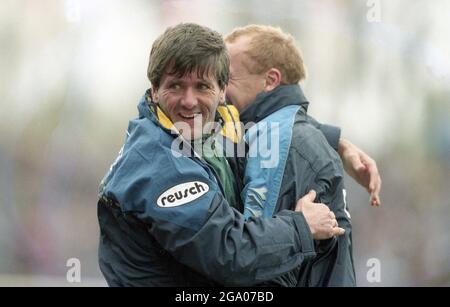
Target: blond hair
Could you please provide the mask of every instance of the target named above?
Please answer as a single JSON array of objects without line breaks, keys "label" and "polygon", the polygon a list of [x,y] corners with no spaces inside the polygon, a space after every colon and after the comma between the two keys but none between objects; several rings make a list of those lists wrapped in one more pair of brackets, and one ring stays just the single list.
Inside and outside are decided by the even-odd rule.
[{"label": "blond hair", "polygon": [[260,25],[250,25],[237,28],[224,38],[227,43],[233,43],[241,37],[246,37],[250,38],[250,42],[248,48],[244,53],[252,60],[253,65],[246,65],[250,73],[259,74],[265,72],[271,68],[277,68],[281,73],[282,77],[281,84],[296,84],[306,78],[306,69],[304,65],[302,55],[300,50],[296,45],[294,38],[290,34],[283,32],[280,28],[276,27]]}]

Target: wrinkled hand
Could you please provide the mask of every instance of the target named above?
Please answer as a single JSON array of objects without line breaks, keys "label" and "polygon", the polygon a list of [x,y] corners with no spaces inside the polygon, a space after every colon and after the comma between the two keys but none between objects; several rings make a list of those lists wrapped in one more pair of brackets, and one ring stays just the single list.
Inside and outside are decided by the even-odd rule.
[{"label": "wrinkled hand", "polygon": [[306,220],[311,231],[312,235],[315,240],[323,240],[328,239],[334,236],[339,236],[344,234],[345,230],[339,227],[335,216],[333,212],[329,208],[329,207],[321,203],[314,203],[316,196],[316,192],[312,190],[297,202],[295,211],[302,212]]},{"label": "wrinkled hand", "polygon": [[365,153],[347,140],[343,139],[340,139],[339,144],[339,153],[343,163],[345,171],[357,182],[367,190],[370,195],[370,202],[372,206],[377,206],[381,205],[380,197],[379,197],[382,181],[375,161]]}]

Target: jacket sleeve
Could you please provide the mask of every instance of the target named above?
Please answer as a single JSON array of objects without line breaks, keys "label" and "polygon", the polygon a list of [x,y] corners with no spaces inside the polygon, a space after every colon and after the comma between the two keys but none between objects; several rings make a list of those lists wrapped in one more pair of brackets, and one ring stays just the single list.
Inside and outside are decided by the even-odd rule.
[{"label": "jacket sleeve", "polygon": [[330,125],[324,124],[319,123],[317,120],[312,117],[308,115],[306,121],[313,126],[322,132],[322,133],[325,137],[329,145],[337,152],[338,150],[339,141],[341,133],[341,129],[338,127]]},{"label": "jacket sleeve", "polygon": [[[291,270],[307,259],[315,256],[313,239],[302,213],[290,211],[284,211],[269,219],[253,218],[246,221],[241,213],[230,207],[222,195],[220,189],[213,176],[208,173],[208,168],[204,168],[189,158],[174,158],[168,154],[154,154],[150,161],[143,159],[143,155],[136,151],[130,151],[122,158],[116,174],[109,184],[115,188],[110,190],[110,196],[121,204],[122,210],[131,212],[148,225],[149,232],[158,242],[165,249],[177,260],[209,278],[225,285],[252,285],[275,277]],[[128,174],[132,172],[136,175],[131,178]]]},{"label": "jacket sleeve", "polygon": [[331,149],[327,150],[326,145],[316,149],[319,155],[313,166],[316,171],[315,179],[308,188],[313,189],[317,192],[316,202],[326,203],[335,215],[339,226],[345,229],[345,234],[341,236],[332,238],[328,240],[316,242],[317,257],[311,262],[307,280],[303,279],[307,286],[319,287],[352,286],[356,286],[352,249],[352,231],[351,218],[347,206],[345,189],[343,175],[343,168],[337,153],[332,151]]}]

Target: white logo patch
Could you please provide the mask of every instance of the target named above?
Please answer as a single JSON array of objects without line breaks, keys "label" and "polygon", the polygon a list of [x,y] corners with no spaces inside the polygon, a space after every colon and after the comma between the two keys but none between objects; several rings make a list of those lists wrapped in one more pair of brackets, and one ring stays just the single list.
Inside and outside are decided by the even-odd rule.
[{"label": "white logo patch", "polygon": [[157,200],[157,205],[162,208],[168,208],[180,206],[188,203],[194,200],[199,198],[205,194],[209,191],[209,186],[205,183],[198,181],[183,183],[171,188],[163,193]]}]

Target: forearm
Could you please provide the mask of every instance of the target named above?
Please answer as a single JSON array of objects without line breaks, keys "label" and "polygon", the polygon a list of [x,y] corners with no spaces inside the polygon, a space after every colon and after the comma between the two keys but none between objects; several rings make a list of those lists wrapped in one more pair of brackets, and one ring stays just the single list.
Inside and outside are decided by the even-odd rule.
[{"label": "forearm", "polygon": [[302,214],[297,212],[287,211],[279,213],[276,217],[270,219],[254,218],[245,221],[243,215],[228,206],[219,193],[214,200],[218,203],[206,222],[199,230],[194,231],[169,224],[154,223],[157,227],[151,228],[151,233],[163,247],[168,251],[180,262],[223,285],[251,285],[272,279],[301,265],[304,260],[315,256],[314,247],[312,236]]}]

